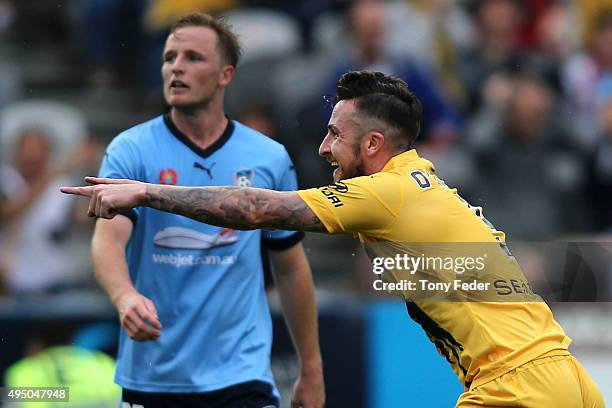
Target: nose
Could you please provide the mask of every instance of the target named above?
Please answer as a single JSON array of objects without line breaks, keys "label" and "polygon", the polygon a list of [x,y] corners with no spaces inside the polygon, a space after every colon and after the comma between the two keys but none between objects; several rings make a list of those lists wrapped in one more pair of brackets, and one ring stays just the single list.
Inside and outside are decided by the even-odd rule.
[{"label": "nose", "polygon": [[181,66],[175,65],[174,65],[171,70],[172,74],[176,75],[184,72],[184,71]]},{"label": "nose", "polygon": [[322,141],[322,142],[319,148],[318,153],[320,156],[324,157],[331,154],[329,132],[328,132]]},{"label": "nose", "polygon": [[171,68],[171,72],[174,74],[183,73],[184,71],[183,63],[183,59],[180,55],[176,57],[172,63]]}]

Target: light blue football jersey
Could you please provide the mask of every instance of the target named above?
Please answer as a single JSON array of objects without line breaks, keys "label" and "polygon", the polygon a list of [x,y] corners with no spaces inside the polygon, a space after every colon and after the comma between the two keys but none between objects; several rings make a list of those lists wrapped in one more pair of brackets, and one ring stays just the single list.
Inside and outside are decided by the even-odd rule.
[{"label": "light blue football jersey", "polygon": [[[270,364],[272,333],[271,319],[265,295],[261,251],[261,241],[279,249],[287,248],[299,242],[303,234],[285,231],[237,231],[204,224],[188,218],[148,208],[137,208],[125,214],[134,221],[134,228],[126,253],[131,279],[138,291],[153,301],[163,326],[161,337],[155,341],[135,342],[121,330],[115,381],[124,388],[146,392],[203,392],[216,390],[246,381],[261,380],[274,385]],[[219,140],[204,150],[194,144],[174,126],[168,114],[136,126],[118,135],[109,145],[100,170],[100,176],[186,186],[248,186],[279,190],[295,190],[297,186],[294,167],[284,147],[271,139],[235,121],[230,121],[226,130]]]}]

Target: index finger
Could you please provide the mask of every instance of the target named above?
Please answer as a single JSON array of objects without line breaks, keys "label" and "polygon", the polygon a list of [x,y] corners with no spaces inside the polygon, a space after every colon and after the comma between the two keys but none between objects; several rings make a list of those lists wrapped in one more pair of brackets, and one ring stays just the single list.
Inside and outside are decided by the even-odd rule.
[{"label": "index finger", "polygon": [[94,186],[88,186],[86,187],[60,187],[60,191],[63,193],[68,194],[78,195],[82,196],[91,197],[93,193],[92,188]]},{"label": "index finger", "polygon": [[139,182],[133,180],[127,179],[121,179],[105,178],[99,177],[87,176],[84,178],[87,183],[94,184],[134,184]]}]

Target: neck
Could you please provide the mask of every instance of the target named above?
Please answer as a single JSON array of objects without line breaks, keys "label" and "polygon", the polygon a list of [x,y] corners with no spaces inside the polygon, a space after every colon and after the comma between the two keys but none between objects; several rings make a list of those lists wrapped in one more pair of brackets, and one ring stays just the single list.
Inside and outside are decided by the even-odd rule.
[{"label": "neck", "polygon": [[364,163],[365,175],[369,175],[380,172],[385,166],[394,156],[390,154],[380,154]]},{"label": "neck", "polygon": [[228,120],[225,116],[221,104],[215,104],[214,99],[204,108],[191,110],[174,107],[171,109],[170,116],[175,126],[195,144],[204,149],[213,144],[223,133],[228,124]]}]

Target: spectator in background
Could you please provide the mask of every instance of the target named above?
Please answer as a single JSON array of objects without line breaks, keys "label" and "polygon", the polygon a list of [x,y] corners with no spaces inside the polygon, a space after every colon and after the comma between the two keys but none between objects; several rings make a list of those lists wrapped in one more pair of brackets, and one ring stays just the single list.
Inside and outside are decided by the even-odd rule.
[{"label": "spectator in background", "polygon": [[589,190],[588,201],[593,208],[593,216],[591,226],[593,230],[612,233],[612,111],[612,74],[607,74],[601,79],[596,95],[596,105],[598,126],[601,130],[592,150],[589,161]]},{"label": "spectator in background", "polygon": [[581,187],[584,180],[584,164],[557,106],[554,91],[536,72],[525,71],[508,78],[510,88],[503,85],[490,91],[490,99],[476,116],[467,132],[467,143],[477,168],[477,174],[487,174],[476,183],[472,202],[486,204],[487,216],[493,223],[506,226],[506,233],[516,239],[537,240],[554,237],[583,225],[582,212],[574,210],[580,208]]},{"label": "spectator in background", "polygon": [[523,49],[535,49],[537,46],[539,38],[538,28],[543,18],[545,18],[551,8],[561,6],[560,2],[557,0],[520,0],[522,4],[522,13],[521,26],[518,35],[518,40],[519,46]]},{"label": "spectator in background", "polygon": [[530,61],[538,62],[544,70],[548,81],[562,94],[563,90],[561,76],[561,68],[564,62],[576,48],[578,41],[578,37],[575,20],[568,5],[558,2],[552,4],[544,10],[536,21],[534,22],[532,40],[532,47],[529,56]]},{"label": "spectator in background", "polygon": [[488,87],[487,83],[494,74],[513,69],[521,64],[521,55],[518,44],[519,30],[521,26],[521,7],[516,0],[475,0],[471,8],[476,27],[477,39],[472,47],[462,52],[457,67],[457,75],[464,86],[467,99],[466,113],[472,114],[477,111],[483,104],[482,90]]},{"label": "spectator in background", "polygon": [[385,28],[386,22],[383,3],[376,0],[361,0],[354,3],[348,13],[348,23],[352,39],[350,55],[340,61],[329,75],[330,79],[324,93],[329,94],[334,92],[336,79],[343,73],[349,70],[366,70],[379,71],[400,77],[406,81],[412,92],[421,100],[423,107],[423,114],[421,134],[421,142],[439,145],[452,143],[458,135],[458,117],[456,113],[442,97],[436,84],[436,80],[431,73],[431,68],[424,62],[416,61],[406,57],[398,59],[384,52]]},{"label": "spectator in background", "polygon": [[591,44],[596,33],[597,29],[598,21],[602,15],[606,14],[612,7],[612,0],[580,0],[568,2],[574,6],[574,12],[580,20],[579,24],[578,24],[581,29],[581,37],[582,43],[586,45]]},{"label": "spectator in background", "polygon": [[586,45],[585,49],[577,53],[566,61],[562,69],[562,79],[565,92],[572,105],[573,119],[584,145],[592,146],[601,131],[598,127],[596,104],[596,94],[600,82],[605,75],[612,74],[612,7],[602,12],[597,16],[591,41]]},{"label": "spectator in background", "polygon": [[167,30],[172,24],[175,21],[185,14],[196,11],[204,11],[210,13],[217,13],[237,7],[241,2],[238,0],[151,0],[147,9],[145,17],[145,27],[152,31],[158,31]]},{"label": "spectator in background", "polygon": [[199,11],[212,13],[224,11],[235,7],[239,4],[237,0],[87,0],[83,4],[83,13],[82,24],[86,34],[85,55],[92,69],[88,84],[99,89],[104,89],[109,86],[128,86],[141,89],[145,97],[145,102],[154,105],[162,102],[160,75],[161,61],[159,57],[162,52],[167,31],[176,18],[189,12]]},{"label": "spectator in background", "polygon": [[[2,272],[2,282],[9,293],[21,295],[47,293],[66,285],[78,271],[73,271],[74,262],[67,254],[67,236],[74,223],[73,201],[56,192],[57,188],[73,179],[69,177],[70,172],[84,162],[95,161],[93,153],[80,147],[72,153],[63,164],[57,166],[52,162],[53,152],[53,138],[41,128],[27,128],[22,130],[15,145],[14,166],[3,165],[0,169],[2,183],[0,187],[2,198],[0,205],[1,232],[0,268]],[[88,219],[87,224],[92,225]]]},{"label": "spectator in background", "polygon": [[468,14],[460,2],[448,0],[394,0],[386,3],[387,24],[385,44],[391,55],[401,58],[410,57],[427,63],[434,68],[442,88],[455,106],[462,107],[465,103],[463,89],[455,73],[458,55],[458,51],[472,46],[476,36],[474,28]]},{"label": "spectator in background", "polygon": [[15,0],[4,0],[0,2],[0,13],[4,18],[0,24],[5,22],[7,18],[11,24],[10,30],[7,34],[9,40],[18,41],[24,45],[31,46],[36,44],[41,45],[52,45],[64,44],[71,40],[70,21],[70,17],[61,3],[38,0],[23,1]]},{"label": "spectator in background", "polygon": [[143,0],[85,0],[81,5],[83,31],[85,35],[83,43],[85,58],[89,66],[90,75],[87,81],[90,86],[102,90],[110,86],[128,86],[141,85],[137,75],[140,64],[145,56],[146,42],[142,28],[142,19],[147,2]]},{"label": "spectator in background", "polygon": [[473,43],[475,34],[468,14],[459,2],[448,0],[394,0],[387,3],[386,9],[389,26],[387,30],[387,48],[392,55],[401,56],[410,56],[427,61],[432,65],[436,66],[448,58],[444,53],[464,48]]}]

